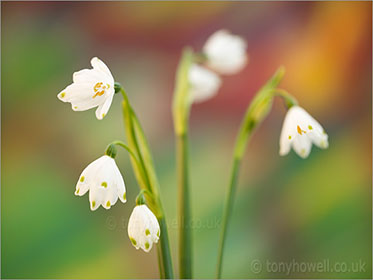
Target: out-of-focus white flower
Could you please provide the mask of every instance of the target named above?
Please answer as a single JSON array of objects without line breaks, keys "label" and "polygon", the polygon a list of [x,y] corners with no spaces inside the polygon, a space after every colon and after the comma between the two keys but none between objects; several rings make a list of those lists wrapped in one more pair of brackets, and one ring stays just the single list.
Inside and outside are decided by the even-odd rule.
[{"label": "out-of-focus white flower", "polygon": [[158,221],[156,217],[146,205],[143,204],[135,206],[129,220],[128,229],[128,235],[133,245],[137,249],[142,248],[145,252],[149,252],[151,250],[153,243],[157,243],[159,239],[160,233],[160,229]]},{"label": "out-of-focus white flower", "polygon": [[288,111],[285,117],[280,137],[280,152],[279,152],[281,156],[288,154],[291,148],[291,146],[299,156],[303,158],[307,158],[311,150],[312,143],[321,148],[326,149],[328,146],[328,136],[325,131],[319,123],[310,115],[302,108],[298,106],[292,106]]},{"label": "out-of-focus white flower", "polygon": [[107,113],[110,107],[115,92],[114,85],[114,79],[106,64],[96,57],[91,59],[92,69],[84,69],[74,73],[73,76],[73,83],[67,87],[58,94],[59,99],[64,102],[70,102],[74,111],[84,111],[93,108],[97,106],[96,115],[97,119],[101,120]]},{"label": "out-of-focus white flower", "polygon": [[196,64],[192,64],[189,70],[190,95],[194,103],[195,102],[202,102],[212,97],[217,94],[218,90],[221,85],[221,80],[219,76],[213,72],[203,67]]},{"label": "out-of-focus white flower", "polygon": [[219,30],[214,33],[209,37],[204,46],[203,49],[204,54],[207,56],[207,65],[212,69],[217,72],[221,74],[234,74],[238,72],[243,69],[246,64],[248,60],[247,54],[246,52],[247,44],[245,40],[239,36],[232,34],[226,30]]},{"label": "out-of-focus white flower", "polygon": [[107,155],[104,155],[91,163],[84,169],[76,186],[75,196],[83,196],[89,189],[89,195],[90,207],[92,211],[96,210],[101,205],[106,209],[108,209],[117,202],[118,198],[124,203],[126,202],[126,192],[123,178],[113,158]]}]

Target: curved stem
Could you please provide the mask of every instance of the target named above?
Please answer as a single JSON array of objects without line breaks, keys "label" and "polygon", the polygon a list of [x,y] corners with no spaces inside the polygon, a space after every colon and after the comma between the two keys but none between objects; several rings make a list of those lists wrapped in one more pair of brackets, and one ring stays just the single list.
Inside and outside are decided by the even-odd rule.
[{"label": "curved stem", "polygon": [[233,207],[240,166],[248,142],[256,128],[267,116],[272,106],[272,101],[274,94],[276,88],[283,76],[285,71],[283,67],[280,67],[272,77],[256,94],[249,106],[242,121],[237,137],[234,149],[232,166],[228,190],[224,207],[222,225],[218,248],[218,257],[216,271],[216,278],[221,278],[223,258],[224,249],[229,220]]},{"label": "curved stem", "polygon": [[142,167],[138,159],[137,158],[137,157],[131,149],[124,143],[121,141],[117,140],[110,143],[116,145],[123,147],[131,156],[136,163],[137,166],[141,169]]},{"label": "curved stem", "polygon": [[284,100],[287,107],[289,108],[293,106],[297,106],[298,104],[298,103],[294,96],[293,96],[285,90],[283,89],[277,88],[273,90],[273,94],[276,96],[282,97]]}]

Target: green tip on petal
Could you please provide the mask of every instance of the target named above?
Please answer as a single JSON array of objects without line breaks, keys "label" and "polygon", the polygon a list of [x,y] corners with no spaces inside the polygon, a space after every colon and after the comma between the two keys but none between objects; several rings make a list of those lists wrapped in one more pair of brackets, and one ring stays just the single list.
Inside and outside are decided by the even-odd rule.
[{"label": "green tip on petal", "polygon": [[137,244],[136,240],[134,238],[130,238],[130,240],[135,247]]},{"label": "green tip on petal", "polygon": [[96,204],[96,202],[94,201],[92,201],[92,208],[94,208]]},{"label": "green tip on petal", "polygon": [[149,249],[150,245],[147,241],[145,244],[145,248],[148,249]]},{"label": "green tip on petal", "polygon": [[150,233],[149,229],[147,229],[146,228],[145,233],[147,236],[151,234]]},{"label": "green tip on petal", "polygon": [[85,178],[83,175],[80,179],[80,182],[84,182]]},{"label": "green tip on petal", "polygon": [[109,207],[111,206],[110,200],[109,202],[108,200],[106,206]]},{"label": "green tip on petal", "polygon": [[123,194],[123,199],[126,200],[126,193]]},{"label": "green tip on petal", "polygon": [[106,189],[107,185],[107,182],[102,182],[101,186],[105,187]]}]

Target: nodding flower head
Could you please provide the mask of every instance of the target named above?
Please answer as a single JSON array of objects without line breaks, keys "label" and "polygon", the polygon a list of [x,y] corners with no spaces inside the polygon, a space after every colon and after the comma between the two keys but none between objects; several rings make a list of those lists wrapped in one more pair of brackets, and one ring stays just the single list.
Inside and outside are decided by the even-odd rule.
[{"label": "nodding flower head", "polygon": [[111,105],[115,90],[114,87],[114,79],[108,67],[101,60],[94,56],[91,60],[92,69],[84,69],[74,73],[73,76],[73,83],[67,87],[58,94],[58,98],[62,101],[71,103],[73,111],[84,111],[92,108],[97,107],[96,114],[97,119],[101,120],[107,113]]},{"label": "nodding flower head", "polygon": [[89,190],[89,195],[90,207],[92,211],[96,210],[101,205],[106,209],[108,209],[117,202],[118,198],[124,203],[126,202],[126,192],[123,178],[113,158],[107,155],[104,155],[87,166],[83,171],[76,186],[75,196],[83,196]]},{"label": "nodding flower head", "polygon": [[288,111],[286,115],[284,120],[280,138],[280,152],[279,152],[281,156],[288,154],[291,148],[291,146],[299,156],[303,158],[307,158],[311,150],[312,143],[321,148],[325,150],[328,146],[328,136],[322,126],[310,115],[302,108],[298,106],[292,106]]},{"label": "nodding flower head", "polygon": [[151,250],[153,243],[157,243],[159,239],[160,235],[160,229],[158,221],[156,217],[150,209],[144,204],[135,206],[129,220],[128,227],[128,235],[133,245],[136,249],[140,248],[146,252],[148,252]]},{"label": "nodding flower head", "polygon": [[190,94],[193,102],[202,102],[207,100],[211,98],[216,95],[221,85],[221,80],[219,76],[213,72],[197,64],[192,64],[189,70],[189,74]]},{"label": "nodding flower head", "polygon": [[221,74],[234,74],[238,72],[244,68],[248,60],[248,56],[246,52],[247,44],[245,40],[239,36],[232,34],[226,30],[219,30],[212,34],[208,39],[205,44],[203,48],[203,52],[207,58],[207,65],[212,69],[217,72]]}]

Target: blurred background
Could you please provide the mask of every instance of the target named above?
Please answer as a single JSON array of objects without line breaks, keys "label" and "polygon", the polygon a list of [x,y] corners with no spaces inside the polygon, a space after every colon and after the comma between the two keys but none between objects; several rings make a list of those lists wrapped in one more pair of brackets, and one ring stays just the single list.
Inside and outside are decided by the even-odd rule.
[{"label": "blurred background", "polygon": [[[272,112],[249,144],[241,171],[235,205],[228,234],[223,274],[227,278],[371,278],[372,260],[372,123],[371,119],[372,65],[372,2],[69,2],[2,2],[1,140],[1,278],[159,278],[156,249],[147,254],[134,249],[128,239],[126,226],[138,189],[127,154],[119,149],[117,162],[126,182],[128,200],[126,204],[117,203],[109,212],[101,208],[94,212],[89,211],[88,196],[74,197],[75,185],[82,170],[92,161],[102,155],[107,144],[113,140],[125,138],[120,104],[121,96],[116,96],[108,114],[102,122],[95,119],[94,110],[73,113],[70,105],[62,103],[56,96],[72,79],[72,72],[90,67],[90,59],[96,55],[109,66],[116,80],[124,85],[149,139],[161,185],[162,197],[167,216],[174,263],[177,271],[177,198],[174,141],[171,108],[175,71],[183,47],[188,45],[199,51],[209,35],[223,27],[247,39],[250,61],[245,70],[236,75],[225,77],[217,98],[193,106],[191,121],[191,154],[190,158],[194,225],[194,276],[200,278],[214,277],[221,214],[229,177],[234,139],[245,110],[255,93],[281,64],[288,69],[281,86],[297,97],[302,106],[319,120],[329,134],[330,149],[322,151],[315,147],[306,161],[292,153],[280,158],[278,143],[282,123],[286,110],[281,100],[276,100]],[[327,261],[331,264],[320,272],[298,269],[287,273],[274,266],[267,268],[266,263],[315,263]],[[334,263],[346,263],[346,270],[338,273],[332,267]],[[256,261],[262,264],[261,271],[255,271],[251,264]],[[360,268],[352,265],[361,262]]]}]

